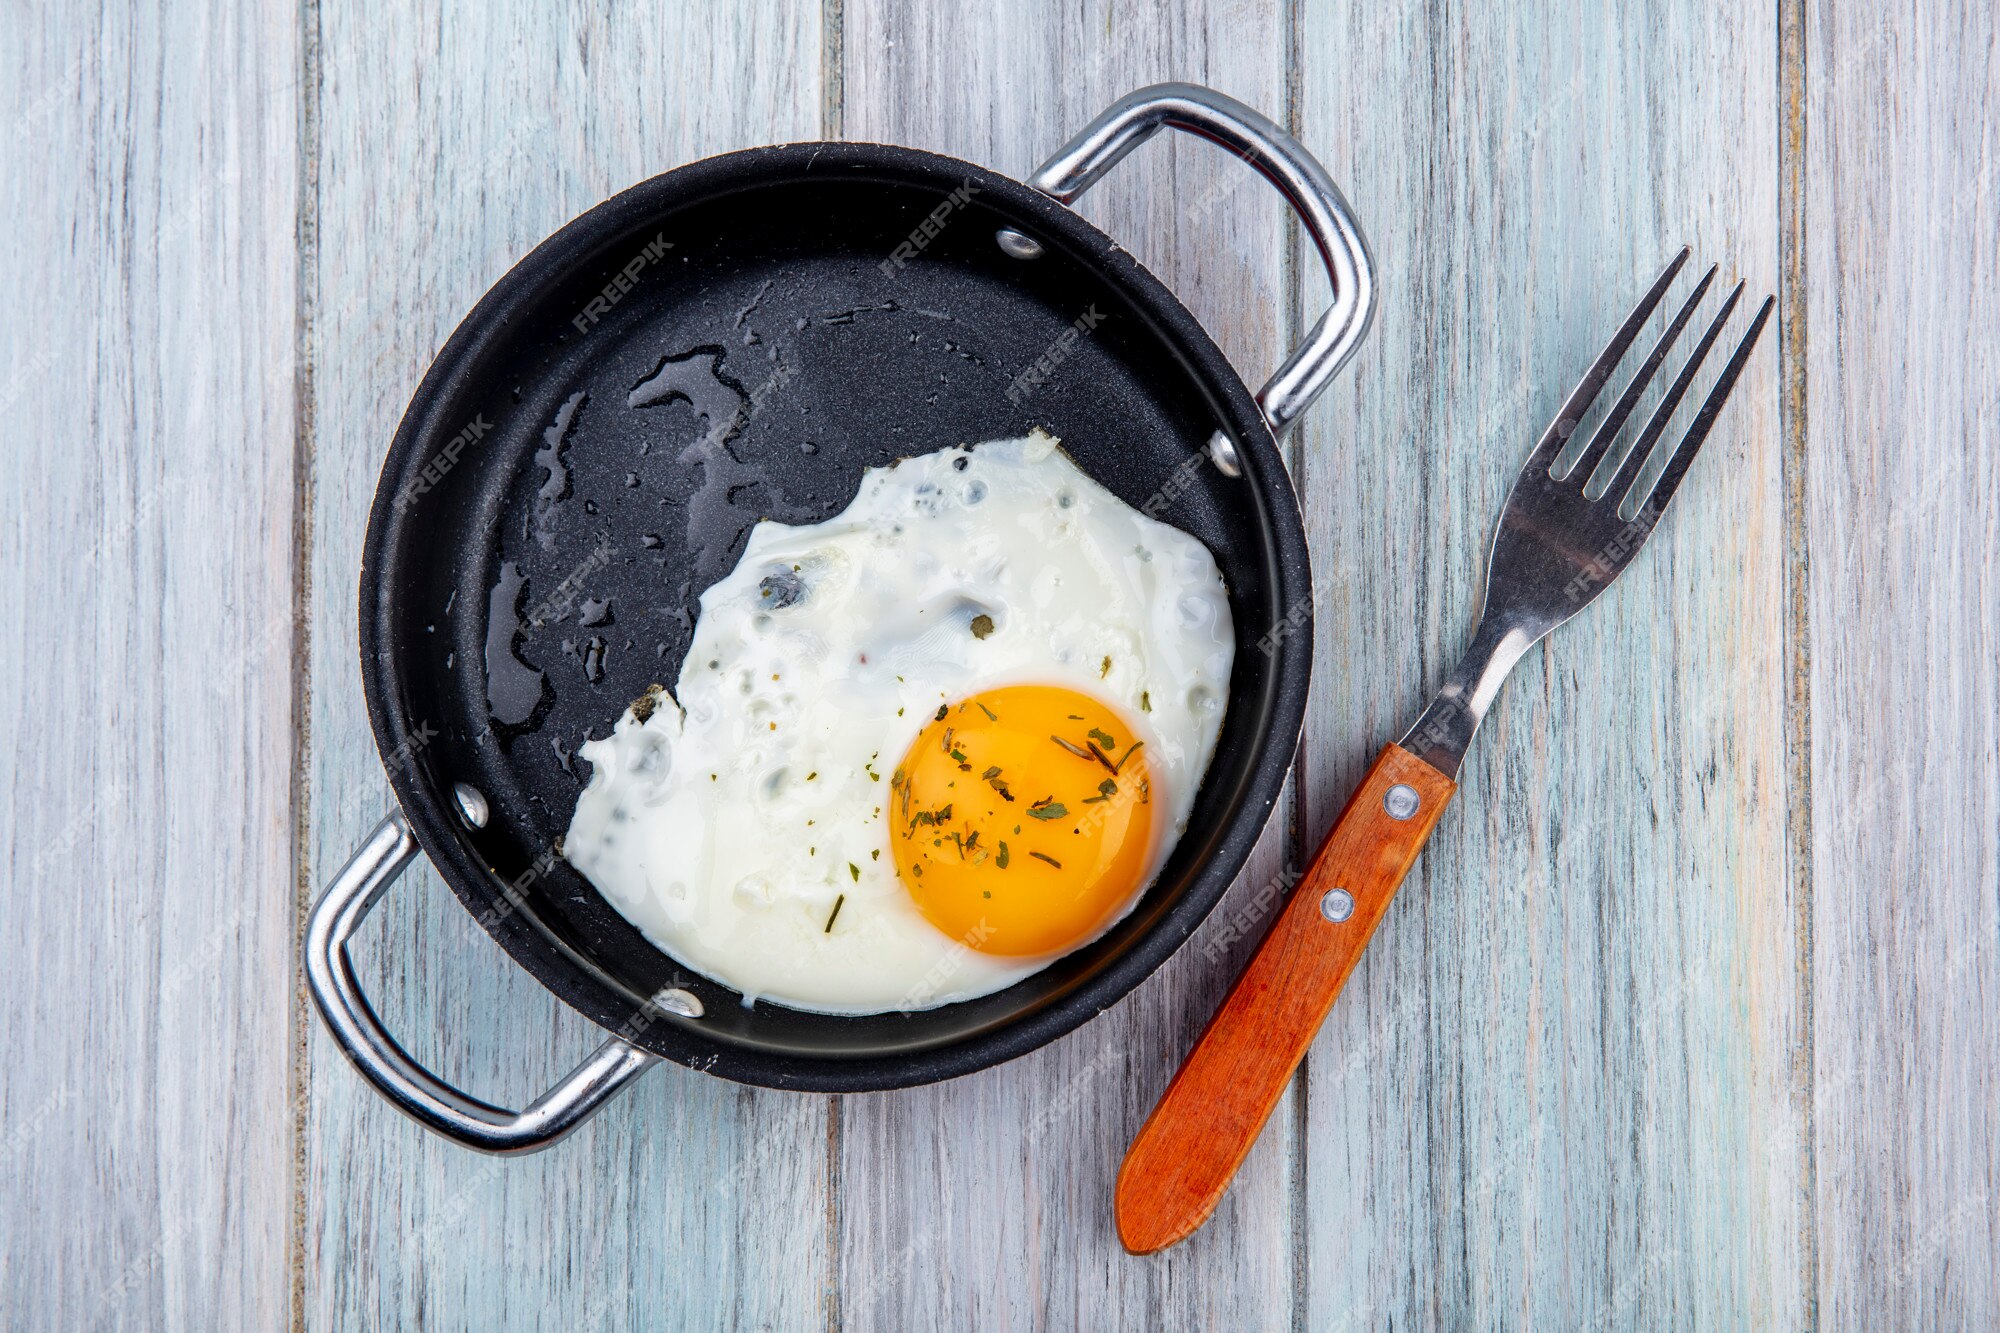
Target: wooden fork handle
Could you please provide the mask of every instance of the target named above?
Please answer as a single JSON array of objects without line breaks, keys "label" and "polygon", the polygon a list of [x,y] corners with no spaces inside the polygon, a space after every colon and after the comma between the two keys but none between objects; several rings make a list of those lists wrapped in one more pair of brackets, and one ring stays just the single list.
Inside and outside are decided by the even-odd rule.
[{"label": "wooden fork handle", "polygon": [[1395,744],[1386,746],[1351,799],[1248,966],[1142,1126],[1120,1168],[1115,1195],[1115,1218],[1122,1244],[1135,1255],[1154,1252],[1184,1239],[1208,1219],[1265,1123],[1456,787],[1453,780]]}]

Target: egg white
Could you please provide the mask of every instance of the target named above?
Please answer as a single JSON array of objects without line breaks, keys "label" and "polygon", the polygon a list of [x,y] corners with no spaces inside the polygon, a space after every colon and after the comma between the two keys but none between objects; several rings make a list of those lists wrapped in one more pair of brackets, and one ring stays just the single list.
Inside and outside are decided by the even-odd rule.
[{"label": "egg white", "polygon": [[[941,704],[1005,684],[1066,685],[1119,707],[1146,746],[1161,828],[1146,877],[1150,882],[1180,834],[1220,732],[1235,642],[1226,591],[1210,552],[1197,540],[1128,506],[1079,470],[1047,434],[945,450],[866,472],[854,502],[833,519],[806,527],[760,522],[734,570],[702,594],[696,628],[673,695],[655,694],[626,711],[609,737],[580,747],[593,769],[563,844],[564,856],[651,940],[676,960],[744,994],[807,1010],[851,1014],[927,1008],[1001,990],[1052,961],[988,956],[947,937],[920,914],[897,877],[889,841],[890,779],[908,747]],[[983,638],[972,627],[980,615],[993,621]]]}]

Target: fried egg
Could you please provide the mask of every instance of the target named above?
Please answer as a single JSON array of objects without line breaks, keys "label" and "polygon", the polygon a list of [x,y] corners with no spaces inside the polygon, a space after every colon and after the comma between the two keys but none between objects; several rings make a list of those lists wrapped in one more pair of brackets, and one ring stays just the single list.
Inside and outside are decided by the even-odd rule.
[{"label": "fried egg", "polygon": [[562,852],[623,915],[672,958],[745,996],[818,1012],[852,1014],[923,1009],[998,991],[1101,935],[1135,904],[1179,838],[1219,736],[1235,644],[1226,590],[1210,552],[1197,540],[1128,506],[1081,471],[1047,434],[944,450],[869,471],[845,511],[813,526],[758,523],[734,569],[706,591],[676,687],[651,691],[579,754],[591,764]]}]

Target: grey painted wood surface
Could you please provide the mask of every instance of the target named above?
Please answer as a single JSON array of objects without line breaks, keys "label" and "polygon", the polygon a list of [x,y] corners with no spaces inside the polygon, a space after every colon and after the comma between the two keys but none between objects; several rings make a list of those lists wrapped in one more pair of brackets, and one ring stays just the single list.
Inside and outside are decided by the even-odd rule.
[{"label": "grey painted wood surface", "polygon": [[[1307,1179],[1313,1244],[1307,1303],[1309,1327],[1785,1327],[1806,1323],[1802,1030],[1783,765],[1784,542],[1776,338],[1763,349],[1649,549],[1613,590],[1516,667],[1460,774],[1461,790],[1309,1058]],[[1319,838],[1376,749],[1406,726],[1470,636],[1491,527],[1528,447],[1653,274],[1682,244],[1761,294],[1778,286],[1776,32],[1766,12],[1706,5],[1614,24],[1588,4],[1552,3],[1444,11],[1425,4],[1323,3],[1305,14],[1303,130],[1367,211],[1385,296],[1377,331],[1306,430],[1304,478],[1324,587],[1310,746],[1301,763],[1302,833]],[[1314,53],[1367,50],[1374,60],[1314,78]]]},{"label": "grey painted wood surface", "polygon": [[15,1327],[130,1328],[272,1326],[286,1319],[292,1145],[287,1078],[292,1006],[292,570],[297,15],[289,5],[174,4],[95,15],[65,7],[8,10],[0,37],[0,410],[11,489],[0,531],[0,674],[10,693],[0,741],[0,930],[6,941],[0,984],[0,1321]]},{"label": "grey painted wood surface", "polygon": [[1829,1327],[1986,1328],[2000,1326],[2000,842],[2000,726],[1995,709],[2000,650],[2000,186],[2000,27],[1989,4],[1860,9],[1811,3],[1805,22],[1804,288],[1809,333],[1803,355],[1804,506],[1809,538],[1811,855],[1814,1112],[1820,1315]]},{"label": "grey painted wood surface", "polygon": [[[17,1327],[1833,1327],[1984,1328],[1999,1322],[2000,698],[2000,355],[1994,19],[1978,5],[1850,11],[1803,0],[1771,14],[1674,2],[1615,17],[1553,0],[1502,10],[1320,0],[1206,0],[1167,12],[1107,3],[942,7],[895,0],[598,9],[307,3],[17,12],[0,21],[1,404],[30,482],[0,528],[0,673],[22,683],[0,805],[7,1045],[0,1063],[0,1307]],[[1134,996],[1061,1043],[996,1071],[915,1093],[833,1099],[778,1096],[663,1068],[551,1154],[497,1163],[431,1141],[363,1089],[306,1012],[293,958],[303,906],[389,802],[351,661],[358,543],[381,452],[419,375],[465,309],[520,255],[575,212],[651,173],[727,147],[825,135],[915,143],[1021,174],[1116,94],[1163,76],[1206,81],[1288,120],[1349,190],[1383,274],[1377,330],[1292,444],[1318,571],[1316,670],[1297,790],[1215,920]],[[1316,841],[1373,749],[1394,734],[1464,641],[1488,524],[1527,441],[1653,266],[1679,241],[1783,298],[1782,315],[1657,543],[1616,591],[1519,668],[1464,774],[1464,789],[1214,1225],[1163,1257],[1128,1259],[1110,1236],[1108,1186],[1122,1148],[1244,956],[1221,932]],[[1123,164],[1082,207],[1177,289],[1254,383],[1324,300],[1323,283],[1268,190],[1212,147],[1162,141]],[[537,988],[422,871],[391,893],[358,952],[370,993],[416,1055],[484,1096],[525,1101],[597,1041],[596,1030]]]}]

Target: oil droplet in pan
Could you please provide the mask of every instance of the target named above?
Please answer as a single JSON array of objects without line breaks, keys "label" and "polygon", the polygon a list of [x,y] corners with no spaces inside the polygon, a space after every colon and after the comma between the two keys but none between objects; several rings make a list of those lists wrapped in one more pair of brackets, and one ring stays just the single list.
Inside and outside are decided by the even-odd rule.
[{"label": "oil droplet in pan", "polygon": [[654,407],[678,400],[685,401],[706,420],[711,434],[723,435],[747,402],[745,394],[719,374],[723,353],[719,347],[697,348],[678,357],[663,357],[653,372],[634,385],[627,398],[628,407],[639,409]]},{"label": "oil droplet in pan", "polygon": [[542,703],[548,687],[543,673],[518,657],[515,646],[521,632],[520,605],[528,580],[515,563],[502,564],[499,579],[489,593],[485,649],[488,708],[495,721],[506,726],[522,726],[529,723]]},{"label": "oil droplet in pan", "polygon": [[578,414],[588,399],[587,392],[579,391],[570,396],[559,408],[553,422],[543,433],[543,446],[534,454],[534,462],[548,473],[535,495],[533,529],[537,541],[545,550],[553,545],[555,534],[556,507],[572,494],[573,486],[569,464],[564,455],[575,426]]},{"label": "oil droplet in pan", "polygon": [[[723,370],[725,351],[709,345],[664,359],[628,392],[627,406],[646,410],[685,401],[702,420],[705,429],[680,447],[678,463],[701,468],[701,481],[686,501],[686,542],[694,556],[698,583],[705,587],[729,570],[749,529],[762,517],[791,522],[806,517],[800,506],[782,493],[762,465],[737,453],[742,432],[756,414],[754,395]],[[755,393],[766,399],[783,381],[775,376]]]}]

